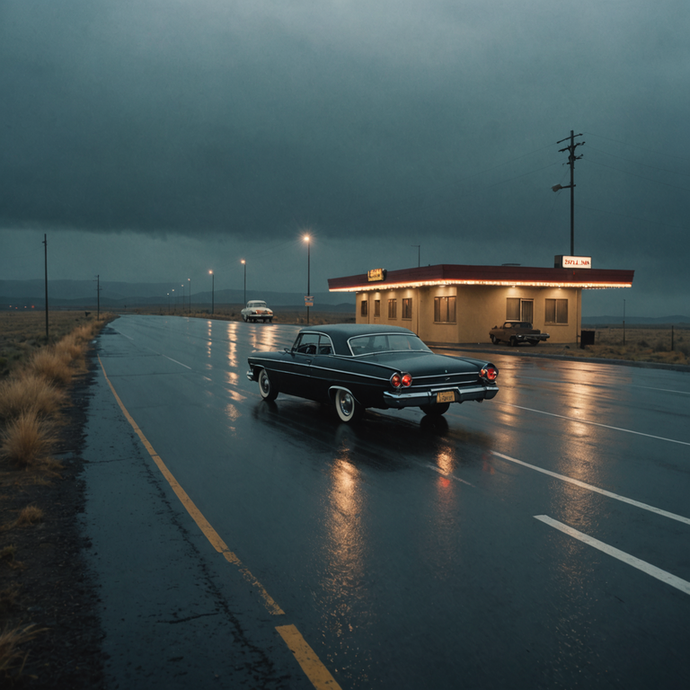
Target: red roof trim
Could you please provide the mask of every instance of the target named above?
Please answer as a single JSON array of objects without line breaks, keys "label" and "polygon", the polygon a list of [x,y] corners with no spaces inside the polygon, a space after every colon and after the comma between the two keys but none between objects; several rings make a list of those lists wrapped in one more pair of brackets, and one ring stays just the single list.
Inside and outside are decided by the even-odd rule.
[{"label": "red roof trim", "polygon": [[388,271],[384,281],[370,282],[366,273],[357,275],[328,279],[329,290],[383,289],[401,284],[411,285],[444,282],[460,284],[508,282],[518,283],[524,286],[540,286],[548,283],[571,284],[575,287],[583,284],[627,287],[632,285],[634,270],[602,269],[575,269],[510,266],[441,265]]}]

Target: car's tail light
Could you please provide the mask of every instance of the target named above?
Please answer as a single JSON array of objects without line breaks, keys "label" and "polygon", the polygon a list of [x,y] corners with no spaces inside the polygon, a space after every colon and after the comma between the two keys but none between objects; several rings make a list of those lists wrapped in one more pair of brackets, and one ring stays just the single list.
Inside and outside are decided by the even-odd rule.
[{"label": "car's tail light", "polygon": [[489,381],[495,381],[498,375],[498,371],[494,366],[489,366],[481,369],[481,376]]},{"label": "car's tail light", "polygon": [[402,376],[402,386],[405,387],[409,387],[412,383],[412,376],[408,373],[404,373]]},{"label": "car's tail light", "polygon": [[401,374],[397,373],[393,374],[390,380],[391,384],[394,388],[400,388],[402,384],[402,378]]}]

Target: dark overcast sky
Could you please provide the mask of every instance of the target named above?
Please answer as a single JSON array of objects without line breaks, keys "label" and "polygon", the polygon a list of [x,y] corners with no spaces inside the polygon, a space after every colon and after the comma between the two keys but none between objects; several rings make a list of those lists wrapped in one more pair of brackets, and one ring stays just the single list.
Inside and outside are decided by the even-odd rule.
[{"label": "dark overcast sky", "polygon": [[625,298],[629,315],[690,314],[688,271],[690,240],[690,3],[686,0],[587,0],[572,4],[541,0],[376,0],[0,0],[0,280],[42,277],[42,234],[48,234],[51,278],[179,283],[189,277],[202,289],[210,268],[216,271],[216,287],[241,287],[240,258],[247,258],[248,283],[256,289],[306,291],[306,249],[299,235],[311,231],[312,292],[325,291],[329,277],[416,265],[420,244],[422,263],[553,265],[553,255],[570,253],[570,194],[550,187],[570,182],[566,155],[557,143],[574,129],[582,158],[575,165],[575,251],[593,257],[594,267],[636,269],[635,288],[586,296],[591,315],[618,313]]}]

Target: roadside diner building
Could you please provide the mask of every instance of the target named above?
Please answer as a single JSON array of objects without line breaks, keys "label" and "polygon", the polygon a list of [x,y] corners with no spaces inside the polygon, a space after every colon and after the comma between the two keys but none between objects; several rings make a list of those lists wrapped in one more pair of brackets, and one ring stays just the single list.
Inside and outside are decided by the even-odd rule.
[{"label": "roadside diner building", "polygon": [[329,279],[329,292],[356,292],[356,322],[407,327],[429,343],[488,343],[490,329],[508,320],[529,321],[536,328],[549,334],[551,343],[579,344],[581,329],[581,299],[583,290],[632,287],[634,270],[593,269],[590,257],[565,257],[557,256],[554,268],[523,267],[518,265],[482,266],[445,264],[398,270],[372,269],[365,274]]}]

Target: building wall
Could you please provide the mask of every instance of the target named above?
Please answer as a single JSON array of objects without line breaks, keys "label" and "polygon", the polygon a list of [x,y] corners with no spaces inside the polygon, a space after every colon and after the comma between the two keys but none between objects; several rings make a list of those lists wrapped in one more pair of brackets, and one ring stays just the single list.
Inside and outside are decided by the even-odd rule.
[{"label": "building wall", "polygon": [[[550,334],[549,343],[577,344],[581,322],[581,288],[547,288],[475,286],[432,286],[428,287],[373,291],[357,293],[356,314],[356,323],[387,324],[405,327],[415,332],[425,341],[443,343],[490,343],[489,330],[510,318],[532,321],[534,327]],[[438,323],[434,321],[435,297],[455,297],[455,323]],[[547,323],[547,300],[558,300],[558,306],[554,307],[555,302],[551,302],[550,314],[557,312],[559,320],[563,320],[563,301],[567,301],[567,323],[557,323],[552,320]],[[403,299],[411,299],[411,312],[408,319],[403,314]],[[391,299],[396,301],[395,318],[389,318],[389,303]],[[517,313],[508,314],[508,299],[513,300],[510,307],[517,308]],[[362,301],[367,302],[366,315],[362,314]],[[375,314],[377,299],[379,303],[379,316]]]}]

